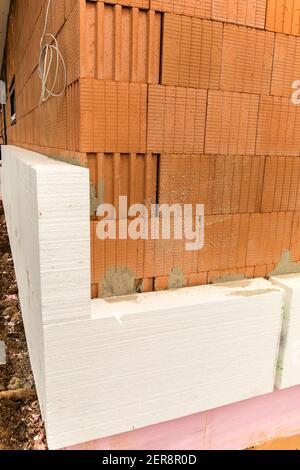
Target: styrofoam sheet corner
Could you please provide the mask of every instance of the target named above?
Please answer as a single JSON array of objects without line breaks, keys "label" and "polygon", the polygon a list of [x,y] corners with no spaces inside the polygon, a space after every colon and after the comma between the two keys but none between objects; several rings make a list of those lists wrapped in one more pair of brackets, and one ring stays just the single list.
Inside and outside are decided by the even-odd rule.
[{"label": "styrofoam sheet corner", "polygon": [[276,388],[281,389],[291,387],[300,384],[300,273],[275,276],[270,279],[274,285],[279,286],[284,290],[284,308],[283,321],[277,371],[276,384]]},{"label": "styrofoam sheet corner", "polygon": [[45,386],[44,325],[48,323],[67,321],[74,318],[89,318],[90,302],[90,274],[89,263],[90,259],[89,208],[89,170],[53,160],[22,148],[11,146],[2,146],[2,194],[9,237],[13,256],[28,347],[43,417],[47,416],[46,388]]},{"label": "styrofoam sheet corner", "polygon": [[48,415],[47,426],[49,442],[52,448],[67,446],[75,442],[83,442],[124,432],[218,407],[227,404],[272,392],[274,384],[281,325],[282,291],[263,279],[214,286],[204,286],[104,300],[92,300],[92,319],[67,324],[46,326],[45,354],[47,371]]},{"label": "styrofoam sheet corner", "polygon": [[15,264],[28,346],[47,432],[47,438],[50,449],[60,448],[174,419],[267,393],[273,391],[282,317],[282,291],[268,281],[261,279],[144,294],[123,298],[90,300],[89,176],[88,170],[55,161],[29,151],[7,146],[3,150],[3,195],[8,228]]}]

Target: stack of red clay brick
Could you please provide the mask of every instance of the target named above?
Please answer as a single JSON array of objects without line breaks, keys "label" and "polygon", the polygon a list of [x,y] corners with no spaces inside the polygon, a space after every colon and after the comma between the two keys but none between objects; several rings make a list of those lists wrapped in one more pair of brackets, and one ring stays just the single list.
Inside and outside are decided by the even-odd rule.
[{"label": "stack of red clay brick", "polygon": [[[53,100],[25,115],[26,125],[19,125],[19,137],[11,137],[11,141],[54,155],[75,156],[90,167],[96,202],[118,203],[119,195],[128,196],[130,203],[205,204],[205,245],[201,251],[185,251],[185,240],[99,240],[96,235],[97,217],[92,214],[92,296],[103,295],[103,286],[113,285],[112,272],[120,271],[120,282],[127,283],[121,272],[133,274],[135,288],[145,290],[162,289],[176,285],[192,286],[225,278],[266,276],[279,266],[284,271],[298,269],[293,262],[300,261],[300,107],[291,102],[293,80],[300,80],[300,17],[299,2],[292,0],[143,0],[96,1],[74,0],[65,3],[65,21],[58,32],[68,69],[68,88],[65,98]],[[26,83],[35,91],[36,74]],[[48,131],[43,126],[49,121],[51,125]]]}]

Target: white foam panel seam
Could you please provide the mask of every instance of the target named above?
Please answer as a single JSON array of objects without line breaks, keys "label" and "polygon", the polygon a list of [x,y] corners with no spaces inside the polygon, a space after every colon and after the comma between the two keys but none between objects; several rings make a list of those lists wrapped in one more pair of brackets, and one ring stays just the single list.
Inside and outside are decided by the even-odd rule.
[{"label": "white foam panel seam", "polygon": [[283,389],[300,384],[300,274],[285,274],[287,275],[276,276],[271,278],[273,284],[283,289],[284,293],[284,308],[283,323],[280,346],[276,382],[276,388]]},{"label": "white foam panel seam", "polygon": [[174,419],[267,393],[273,391],[282,319],[282,290],[264,279],[258,279],[214,286],[204,286],[164,292],[150,293],[109,300],[90,300],[89,181],[87,170],[51,160],[25,150],[8,147],[3,149],[4,163],[4,203],[19,285],[22,308],[31,357],[46,425],[49,448],[56,449]]}]

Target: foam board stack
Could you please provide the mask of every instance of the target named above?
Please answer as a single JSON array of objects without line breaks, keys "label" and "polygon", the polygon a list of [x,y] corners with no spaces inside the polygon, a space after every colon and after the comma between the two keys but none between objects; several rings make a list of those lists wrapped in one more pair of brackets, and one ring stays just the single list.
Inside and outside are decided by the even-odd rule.
[{"label": "foam board stack", "polygon": [[281,292],[264,279],[258,279],[251,281],[219,286],[204,286],[181,290],[141,294],[138,299],[127,297],[112,301],[96,300],[92,302],[92,319],[56,326],[48,325],[46,332],[47,381],[48,421],[48,436],[52,446],[65,445],[111,435],[206,410],[273,391],[281,322]]},{"label": "foam board stack", "polygon": [[[40,403],[46,426],[48,443],[51,449],[60,448],[177,418],[273,391],[282,318],[282,290],[264,279],[246,280],[236,282],[105,299],[90,300],[88,205],[89,185],[87,170],[50,159],[23,149],[8,146],[3,149],[3,196],[8,229],[15,263],[25,328]],[[76,195],[72,189],[76,179]]]},{"label": "foam board stack", "polygon": [[277,373],[276,387],[280,389],[291,387],[300,383],[300,276],[298,273],[272,277],[271,280],[273,284],[281,288],[284,292],[284,313],[278,364]]}]

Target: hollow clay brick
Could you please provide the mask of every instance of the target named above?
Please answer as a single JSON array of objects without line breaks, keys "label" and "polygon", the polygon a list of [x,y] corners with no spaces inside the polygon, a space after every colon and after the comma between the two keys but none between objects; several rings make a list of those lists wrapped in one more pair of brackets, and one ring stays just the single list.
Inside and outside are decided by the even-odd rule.
[{"label": "hollow clay brick", "polygon": [[187,276],[187,286],[190,287],[207,284],[207,273],[192,273]]},{"label": "hollow clay brick", "polygon": [[300,79],[300,38],[292,36],[288,36],[283,34],[275,34],[275,42],[273,66],[271,94],[277,96],[290,98],[294,90],[292,87],[293,81]]},{"label": "hollow clay brick", "polygon": [[[98,201],[118,204],[119,195],[127,195],[129,204],[157,202],[205,204],[205,244],[203,249],[191,252],[185,250],[185,240],[160,240],[99,240],[95,232],[97,219],[92,220],[91,243],[92,297],[100,296],[103,279],[109,269],[126,268],[134,274],[136,287],[145,291],[168,288],[171,273],[175,268],[183,274],[184,285],[191,286],[212,282],[216,277],[242,275],[246,277],[265,276],[273,270],[284,250],[289,250],[294,261],[300,260],[300,195],[299,188],[300,110],[290,102],[292,80],[300,79],[299,46],[299,15],[293,1],[237,0],[165,0],[113,0],[89,2],[74,0],[61,1],[59,7],[50,11],[49,30],[58,35],[59,45],[67,66],[68,84],[66,95],[39,106],[40,85],[37,75],[40,38],[44,23],[45,3],[34,0],[34,14],[23,24],[28,1],[18,2],[14,23],[8,29],[8,83],[16,74],[17,125],[8,127],[8,142],[54,157],[76,159],[81,165],[88,165]],[[266,3],[268,3],[267,32],[264,28]],[[63,76],[60,70],[58,85],[62,83]],[[274,60],[271,79],[273,46]]]},{"label": "hollow clay brick", "polygon": [[210,284],[212,283],[227,282],[224,280],[229,279],[236,279],[249,278],[253,278],[254,270],[255,269],[243,268],[231,268],[233,269],[221,270],[209,271],[207,274],[207,283]]},{"label": "hollow clay brick", "polygon": [[300,108],[292,103],[288,98],[261,96],[258,124],[257,139],[256,153],[260,155],[269,155],[298,156],[300,147]]},{"label": "hollow clay brick", "polygon": [[203,155],[162,154],[160,158],[159,173],[159,202],[169,204],[205,204],[205,214],[209,215],[214,214],[259,212],[261,207],[261,201],[264,173],[264,164],[265,158],[261,156],[225,156]]},{"label": "hollow clay brick", "polygon": [[97,221],[91,221],[91,232],[92,248],[91,252],[92,258],[92,284],[99,284],[99,296],[102,296],[103,292],[102,287],[105,276],[111,271],[120,268],[132,273],[136,281],[140,280],[143,281],[144,271],[144,260],[145,242],[142,240],[134,240],[130,238],[126,240],[112,239],[102,240],[97,237]]},{"label": "hollow clay brick", "polygon": [[264,178],[264,183],[262,199],[262,212],[279,211],[291,211],[300,209],[300,189],[299,185],[300,167],[299,157],[286,157],[268,156],[266,158],[266,162]]},{"label": "hollow clay brick", "polygon": [[68,149],[78,151],[79,149],[79,137],[80,133],[79,124],[79,81],[76,81],[67,88],[67,140],[68,138],[67,145]]},{"label": "hollow clay brick", "polygon": [[65,6],[65,19],[67,19],[70,14],[75,6],[78,2],[78,0],[64,0]]},{"label": "hollow clay brick", "polygon": [[136,8],[125,8],[118,4],[114,5],[100,2],[88,2],[82,12],[85,32],[83,45],[84,51],[81,70],[81,78],[95,78],[109,80],[125,81],[147,83],[159,83],[160,54],[161,14]]},{"label": "hollow clay brick", "polygon": [[148,128],[147,151],[155,153],[203,153],[206,110],[207,91],[189,88],[149,85],[148,106]]},{"label": "hollow clay brick", "polygon": [[[96,153],[92,154],[88,154],[88,164],[91,175],[91,181],[96,190],[97,199],[99,204],[113,204],[119,213],[119,198],[125,195],[128,199],[128,207],[137,204],[144,204],[150,212],[150,204],[156,204],[158,155],[149,154],[137,154]],[[117,218],[127,218],[127,214],[121,214],[117,213]]]},{"label": "hollow clay brick", "polygon": [[274,263],[276,265],[279,261],[283,252],[290,249],[293,220],[293,212],[275,212],[271,213],[251,214],[250,221],[248,243],[246,265],[251,266],[270,264]]},{"label": "hollow clay brick", "polygon": [[215,20],[243,25],[251,26],[257,28],[264,29],[266,12],[266,4],[267,0],[212,0],[212,18]]},{"label": "hollow clay brick", "polygon": [[[83,38],[83,32],[80,26],[82,19],[82,5],[79,1],[75,5],[57,37],[59,48],[65,62],[67,75],[67,83],[71,84],[80,77],[80,54]],[[62,69],[60,69],[60,84],[63,84],[63,78]],[[60,90],[63,88],[60,85]]]},{"label": "hollow clay brick", "polygon": [[218,270],[232,268],[240,268],[246,266],[246,259],[249,219],[249,214],[227,214],[223,215],[214,215],[205,217],[205,241],[204,248],[198,252],[197,272]]},{"label": "hollow clay brick", "polygon": [[80,82],[80,123],[81,127],[80,140],[80,150],[88,153],[100,152],[145,153],[146,149],[146,126],[147,94],[147,85],[121,82],[117,82],[87,79],[82,79]]},{"label": "hollow clay brick", "polygon": [[298,2],[293,0],[268,0],[267,5],[266,25],[266,29],[272,31],[299,36],[300,34],[300,14]]},{"label": "hollow clay brick", "polygon": [[151,9],[165,12],[172,13],[189,16],[201,18],[211,18],[212,6],[212,0],[150,0]]},{"label": "hollow clay brick", "polygon": [[240,26],[224,24],[223,48],[222,61],[221,84],[220,89],[228,91],[244,92],[258,94],[269,94],[272,69],[274,37],[274,34],[269,32],[259,30]]},{"label": "hollow clay brick", "polygon": [[298,211],[294,213],[293,220],[292,233],[291,238],[290,251],[291,257],[293,261],[299,261],[300,259],[300,246],[299,242],[300,232],[300,212]]},{"label": "hollow clay brick", "polygon": [[227,92],[209,91],[208,96],[208,103],[205,148],[205,154],[255,155],[256,132],[258,114],[259,98],[257,95]]},{"label": "hollow clay brick", "polygon": [[104,1],[105,3],[112,4],[116,5],[117,4],[124,6],[130,7],[134,7],[147,9],[149,8],[150,0],[100,0],[101,2]]},{"label": "hollow clay brick", "polygon": [[219,89],[221,62],[222,45],[223,27],[222,23],[183,16],[171,14],[165,14],[164,19],[163,37],[162,84],[169,85],[208,89]]}]

